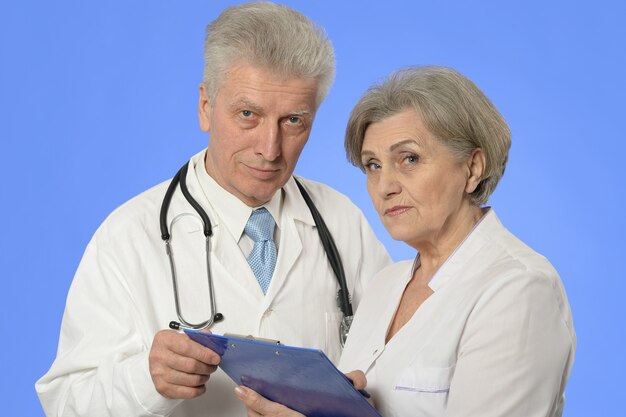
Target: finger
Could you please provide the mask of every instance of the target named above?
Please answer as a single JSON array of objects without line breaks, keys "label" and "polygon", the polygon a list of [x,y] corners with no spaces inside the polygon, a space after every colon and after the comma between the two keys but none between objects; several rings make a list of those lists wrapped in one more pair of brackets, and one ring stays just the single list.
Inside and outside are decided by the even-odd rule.
[{"label": "finger", "polygon": [[[248,416],[254,416],[259,415],[263,416],[284,417],[304,417],[303,415],[280,404],[271,401],[263,397],[253,390],[242,386],[235,387],[235,392],[238,398],[245,404],[248,409]],[[253,412],[258,414],[250,413]]]},{"label": "finger", "polygon": [[219,355],[213,351],[190,339],[187,335],[171,330],[164,330],[157,333],[153,343],[158,343],[160,347],[173,352],[179,355],[192,358],[209,365],[218,365],[221,359]]},{"label": "finger", "polygon": [[184,334],[178,334],[181,338],[172,339],[170,345],[172,350],[180,355],[190,357],[207,364],[212,365],[218,365],[222,359],[217,353],[206,347],[194,341]]},{"label": "finger", "polygon": [[191,374],[174,370],[171,370],[162,376],[162,378],[167,384],[188,387],[199,387],[204,385],[209,379],[209,375],[205,375]]},{"label": "finger", "polygon": [[[189,347],[194,350],[190,355],[204,363],[212,365],[218,365],[221,361],[221,356],[217,353],[209,348],[191,340],[189,336],[185,335],[192,343]],[[208,334],[212,334],[212,330],[208,329],[201,329],[200,331]]]},{"label": "finger", "polygon": [[174,399],[192,399],[200,396],[205,393],[206,389],[205,385],[194,387],[181,386],[177,385],[166,384],[156,385],[155,383],[155,387],[160,394],[167,398]]},{"label": "finger", "polygon": [[209,375],[216,371],[217,367],[216,365],[210,365],[198,360],[191,357],[182,356],[175,353],[171,353],[168,358],[166,362],[169,367],[178,371],[190,374]]},{"label": "finger", "polygon": [[260,414],[264,411],[264,407],[263,400],[267,401],[257,393],[252,390],[242,386],[235,387],[235,393],[238,398],[245,404],[248,409],[252,411]]},{"label": "finger", "polygon": [[190,374],[209,375],[217,369],[216,365],[209,365],[196,359],[177,354],[162,346],[153,345],[149,355],[149,359],[150,371],[154,378],[167,373],[171,370],[174,370]]},{"label": "finger", "polygon": [[364,373],[360,370],[356,370],[350,372],[346,374],[346,377],[351,380],[356,389],[363,389],[366,387],[367,383],[366,377]]},{"label": "finger", "polygon": [[175,353],[171,346],[177,347],[177,343],[195,343],[183,335],[168,330],[156,333],[149,355],[149,369],[155,388],[159,393],[168,398],[187,399],[194,398],[204,393],[206,389],[204,385],[208,379],[210,374],[216,370],[216,365],[210,365],[199,360]]},{"label": "finger", "polygon": [[263,417],[262,415],[255,411],[249,408],[247,408],[247,416],[250,417]]}]

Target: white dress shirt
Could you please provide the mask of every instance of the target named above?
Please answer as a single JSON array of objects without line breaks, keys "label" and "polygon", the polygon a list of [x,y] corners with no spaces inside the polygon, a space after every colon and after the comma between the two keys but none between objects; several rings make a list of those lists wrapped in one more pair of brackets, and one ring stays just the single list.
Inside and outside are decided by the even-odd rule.
[{"label": "white dress shirt", "polygon": [[269,211],[276,223],[273,239],[278,251],[280,243],[280,223],[284,193],[282,189],[278,190],[270,200],[261,206],[252,208],[248,206],[235,196],[231,194],[220,186],[207,172],[204,163],[197,163],[195,169],[198,180],[205,197],[210,201],[215,211],[219,212],[223,223],[232,236],[236,238],[245,258],[249,256],[254,246],[254,242],[251,237],[244,233],[245,226],[253,210],[264,207]]},{"label": "white dress shirt", "polygon": [[356,315],[340,363],[341,371],[364,370],[368,381],[367,387],[383,417],[561,417],[564,403],[564,390],[573,362],[576,342],[569,305],[559,276],[549,262],[520,241],[503,227],[493,210],[489,210],[480,222],[430,280],[429,286],[434,292],[417,310],[409,321],[385,344],[385,338],[404,290],[413,273],[413,261],[400,262],[381,271],[367,288]]},{"label": "white dress shirt", "polygon": [[[137,196],[114,211],[98,229],[88,246],[70,288],[64,315],[56,360],[35,386],[47,416],[130,417],[144,416],[202,417],[225,417],[246,416],[246,410],[234,395],[234,384],[220,369],[208,380],[206,393],[191,401],[165,399],[155,389],[148,369],[148,355],[154,335],[172,320],[177,320],[169,263],[159,228],[159,212],[168,181]],[[231,224],[223,219],[232,214],[222,200],[231,195],[220,192],[206,196],[195,167],[203,162],[204,151],[192,157],[186,179],[189,191],[209,215],[213,228],[210,256],[217,310],[225,317],[210,330],[221,335],[226,332],[277,339],[286,344],[318,348],[337,361],[341,350],[338,333],[341,315],[336,302],[338,284],[327,259],[311,214],[292,177],[283,188],[277,208],[269,204],[268,210],[276,217],[280,246],[274,274],[266,295],[262,291],[239,245],[242,230],[231,233]],[[332,234],[343,262],[349,289],[356,307],[361,297],[363,284],[391,261],[360,210],[341,194],[324,185],[301,179]],[[181,306],[186,320],[195,323],[207,320],[210,308],[206,269],[205,242],[200,218],[178,189],[172,199],[167,216],[178,280]],[[245,225],[252,209],[246,208],[237,223]]]}]

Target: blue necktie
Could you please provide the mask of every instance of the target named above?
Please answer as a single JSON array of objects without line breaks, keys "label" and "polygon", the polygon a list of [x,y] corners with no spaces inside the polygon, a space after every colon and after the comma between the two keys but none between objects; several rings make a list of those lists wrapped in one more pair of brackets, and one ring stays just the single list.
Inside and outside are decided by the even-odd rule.
[{"label": "blue necktie", "polygon": [[273,239],[273,234],[275,226],[275,222],[271,214],[265,208],[261,208],[253,211],[244,229],[246,234],[255,242],[252,251],[248,257],[247,260],[265,295],[268,288],[272,277],[276,262],[277,256],[277,251]]}]

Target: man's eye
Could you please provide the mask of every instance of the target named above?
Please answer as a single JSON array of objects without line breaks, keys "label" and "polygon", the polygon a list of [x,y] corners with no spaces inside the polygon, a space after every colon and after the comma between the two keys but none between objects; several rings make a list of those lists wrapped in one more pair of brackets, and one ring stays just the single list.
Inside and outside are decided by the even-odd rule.
[{"label": "man's eye", "polygon": [[248,118],[252,116],[253,113],[249,110],[243,110],[242,109],[241,114],[244,118]]},{"label": "man's eye", "polygon": [[302,122],[302,119],[299,117],[294,116],[290,116],[288,119],[289,123],[292,124],[297,124]]}]

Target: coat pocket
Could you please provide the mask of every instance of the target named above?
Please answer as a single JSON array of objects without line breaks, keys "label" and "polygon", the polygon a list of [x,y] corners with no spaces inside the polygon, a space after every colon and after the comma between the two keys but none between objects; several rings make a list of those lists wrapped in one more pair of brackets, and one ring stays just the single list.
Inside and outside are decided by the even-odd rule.
[{"label": "coat pocket", "polygon": [[405,370],[396,381],[394,390],[399,391],[419,392],[428,393],[446,393],[449,391],[451,379],[454,372],[455,366],[440,368],[431,367],[427,368],[421,368],[413,367]]},{"label": "coat pocket", "polygon": [[412,367],[405,369],[396,380],[394,384],[389,406],[394,411],[389,414],[400,416],[410,415],[417,417],[430,417],[443,415],[446,409],[451,380],[454,372],[454,366],[449,367],[439,368],[430,367],[426,368]]}]

